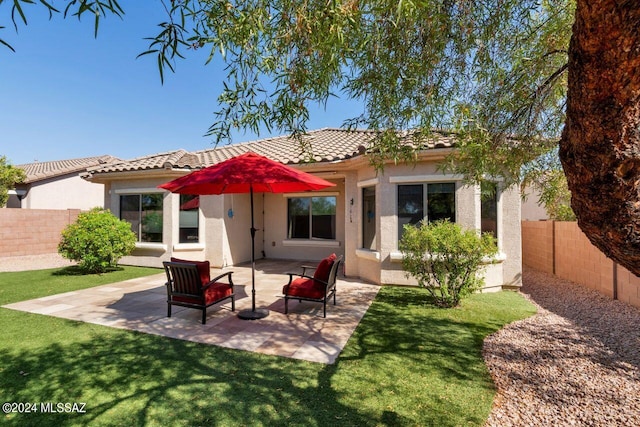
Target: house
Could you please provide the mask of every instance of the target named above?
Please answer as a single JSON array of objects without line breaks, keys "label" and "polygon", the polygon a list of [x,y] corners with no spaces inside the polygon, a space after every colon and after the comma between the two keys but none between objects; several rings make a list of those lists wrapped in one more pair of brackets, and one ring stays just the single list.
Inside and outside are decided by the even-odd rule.
[{"label": "house", "polygon": [[540,201],[540,194],[539,190],[531,188],[527,188],[521,192],[527,195],[522,202],[521,209],[521,216],[523,221],[529,221],[548,220],[549,216],[544,205]]},{"label": "house", "polygon": [[45,209],[78,209],[87,210],[97,206],[103,206],[104,200],[104,189],[103,185],[86,181],[80,177],[80,173],[85,172],[87,168],[108,164],[112,162],[121,160],[107,155],[101,156],[53,161],[37,162],[14,166],[25,171],[26,177],[24,182],[16,185],[16,189],[9,192],[8,208]]},{"label": "house", "polygon": [[256,194],[256,255],[273,259],[319,260],[331,252],[344,256],[344,274],[379,284],[411,284],[401,267],[402,255],[397,246],[404,224],[417,222],[423,218],[436,219],[447,218],[469,228],[491,232],[497,237],[500,254],[487,266],[485,274],[487,288],[499,289],[503,286],[519,286],[521,278],[520,197],[518,187],[503,188],[497,180],[495,197],[491,200],[480,199],[480,187],[464,185],[461,176],[443,174],[437,166],[453,148],[453,135],[441,134],[419,153],[415,164],[386,164],[382,172],[375,172],[366,153],[375,134],[371,131],[350,131],[326,128],[309,132],[304,138],[311,151],[312,161],[305,161],[298,142],[285,136],[191,152],[176,150],[90,168],[85,177],[90,182],[105,184],[105,204],[115,215],[130,222],[139,240],[134,253],[122,259],[122,263],[145,266],[158,266],[172,256],[185,259],[209,260],[213,266],[222,267],[249,261],[251,248],[249,194],[235,194],[204,196],[189,196],[174,194],[158,189],[158,185],[198,169],[250,151],[310,173],[335,183],[335,187],[310,193]]}]

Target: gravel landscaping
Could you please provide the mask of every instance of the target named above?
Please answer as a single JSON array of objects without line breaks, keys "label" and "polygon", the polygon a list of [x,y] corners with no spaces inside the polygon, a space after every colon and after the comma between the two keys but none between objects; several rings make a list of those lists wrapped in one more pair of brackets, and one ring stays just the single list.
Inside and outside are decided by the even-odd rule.
[{"label": "gravel landscaping", "polygon": [[609,298],[589,289],[538,271],[529,270],[524,272],[522,294],[538,306],[538,313],[532,317],[512,324],[486,338],[483,351],[485,360],[498,389],[493,408],[486,425],[492,427],[521,426],[640,426],[640,309]]},{"label": "gravel landscaping", "polygon": [[77,264],[64,258],[56,253],[49,253],[51,254],[28,255],[24,256],[0,257],[0,272],[14,272],[32,270],[67,267]]}]

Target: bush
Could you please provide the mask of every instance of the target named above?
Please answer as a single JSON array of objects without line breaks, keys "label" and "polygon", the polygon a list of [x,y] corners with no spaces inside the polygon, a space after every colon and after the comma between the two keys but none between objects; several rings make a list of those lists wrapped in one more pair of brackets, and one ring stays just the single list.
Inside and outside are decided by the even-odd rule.
[{"label": "bush", "polygon": [[429,223],[423,221],[419,226],[405,225],[404,233],[399,245],[403,255],[403,265],[408,277],[412,276],[417,279],[419,286],[427,289],[437,305],[443,307],[456,307],[462,298],[482,288],[485,280],[477,274],[485,258],[497,254],[497,248],[493,237],[487,233],[480,236],[473,230],[464,230],[457,224],[446,221],[440,221]]},{"label": "bush", "polygon": [[135,247],[136,237],[132,231],[129,223],[118,219],[107,210],[97,207],[88,212],[81,213],[75,223],[69,225],[62,233],[62,239],[58,246],[58,252],[64,257],[78,262],[80,269],[87,273],[102,273],[111,268],[116,267],[119,260],[132,252]]},{"label": "bush", "polygon": [[0,156],[0,208],[5,206],[9,198],[8,191],[14,188],[16,183],[22,183],[26,177],[24,170],[13,166],[7,160],[6,156]]}]

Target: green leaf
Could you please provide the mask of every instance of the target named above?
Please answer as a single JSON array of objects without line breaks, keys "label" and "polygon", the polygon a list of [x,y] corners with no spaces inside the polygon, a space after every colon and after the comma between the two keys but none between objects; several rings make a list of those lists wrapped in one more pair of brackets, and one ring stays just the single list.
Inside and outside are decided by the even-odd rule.
[{"label": "green leaf", "polygon": [[95,12],[95,16],[94,33],[94,38],[97,38],[99,26],[100,17],[100,13],[96,10]]},{"label": "green leaf", "polygon": [[160,76],[161,84],[165,83],[164,82],[164,72],[163,74],[164,66],[164,59],[161,53],[159,53],[157,57],[158,67]]},{"label": "green leaf", "polygon": [[[24,24],[27,25],[27,20],[20,3],[23,0],[14,0],[14,4],[12,8],[12,20],[15,26],[16,21],[15,20],[15,12],[16,10],[19,14]],[[17,26],[16,29],[17,31]]]},{"label": "green leaf", "polygon": [[136,56],[136,58],[142,57],[142,56],[150,54],[156,53],[159,51],[156,49],[151,49],[153,50],[148,50],[144,52],[143,52]]},{"label": "green leaf", "polygon": [[39,0],[41,4],[43,4],[48,10],[50,15],[50,19],[52,17],[52,13],[55,12],[55,13],[59,13],[59,10],[45,0]]},{"label": "green leaf", "polygon": [[15,52],[15,49],[9,44],[2,39],[0,39],[0,44],[5,46],[11,50],[11,51]]}]

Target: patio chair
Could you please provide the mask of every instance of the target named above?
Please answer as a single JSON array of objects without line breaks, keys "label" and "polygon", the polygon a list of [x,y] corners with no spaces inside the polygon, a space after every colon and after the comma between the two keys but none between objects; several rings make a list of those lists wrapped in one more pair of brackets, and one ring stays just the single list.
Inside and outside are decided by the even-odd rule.
[{"label": "patio chair", "polygon": [[323,317],[326,317],[326,312],[327,300],[332,296],[334,305],[336,305],[336,282],[339,266],[342,261],[342,256],[338,257],[334,254],[322,260],[315,269],[314,276],[306,275],[307,270],[314,267],[302,266],[302,273],[285,273],[289,275],[289,283],[283,287],[283,291],[285,303],[285,314],[288,314],[288,303],[289,299],[296,299],[302,302],[302,300],[323,303]]},{"label": "patio chair", "polygon": [[[200,262],[176,261],[171,262],[163,262],[167,278],[166,286],[167,290],[168,317],[171,317],[172,305],[180,306],[202,310],[202,324],[206,324],[206,308],[231,298],[232,311],[235,311],[235,298],[232,279],[232,272],[227,272],[210,279],[209,261]],[[227,283],[219,281],[228,275]]]}]

